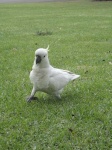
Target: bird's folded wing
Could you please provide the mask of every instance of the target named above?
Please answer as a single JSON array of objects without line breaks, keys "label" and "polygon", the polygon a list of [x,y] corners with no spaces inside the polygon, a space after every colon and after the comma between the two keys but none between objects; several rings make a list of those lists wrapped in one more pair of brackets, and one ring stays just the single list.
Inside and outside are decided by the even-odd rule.
[{"label": "bird's folded wing", "polygon": [[78,78],[79,76],[80,78],[80,75],[74,74],[74,73],[67,70],[59,69],[61,70],[67,74],[71,79],[72,80],[74,80]]},{"label": "bird's folded wing", "polygon": [[77,75],[74,74],[66,70],[59,69],[53,68],[51,71],[50,78],[49,79],[49,83],[50,87],[51,87],[56,90],[60,90],[61,89],[65,87],[63,86],[67,86],[65,85],[69,83],[68,82],[75,79],[76,78],[78,78]]}]

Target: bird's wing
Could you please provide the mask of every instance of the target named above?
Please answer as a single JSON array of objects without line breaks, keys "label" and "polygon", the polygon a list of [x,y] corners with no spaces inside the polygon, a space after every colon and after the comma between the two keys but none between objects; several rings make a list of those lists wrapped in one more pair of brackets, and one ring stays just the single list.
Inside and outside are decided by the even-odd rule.
[{"label": "bird's wing", "polygon": [[67,86],[66,85],[69,81],[74,80],[74,79],[80,77],[76,75],[69,71],[55,68],[52,68],[50,72],[49,82],[49,86],[55,90],[61,90],[61,89],[65,87],[63,86]]},{"label": "bird's wing", "polygon": [[80,78],[80,75],[74,74],[74,73],[67,70],[60,69],[60,70],[69,76],[70,80],[74,80],[78,78],[79,76]]}]

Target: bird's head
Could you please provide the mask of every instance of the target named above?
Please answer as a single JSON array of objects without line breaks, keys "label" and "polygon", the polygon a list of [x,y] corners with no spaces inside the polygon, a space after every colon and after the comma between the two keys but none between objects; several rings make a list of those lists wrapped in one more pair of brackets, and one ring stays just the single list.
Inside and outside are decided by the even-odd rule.
[{"label": "bird's head", "polygon": [[49,65],[48,55],[48,51],[49,45],[46,49],[42,48],[37,49],[35,52],[35,61],[36,65],[41,65],[41,67],[46,67],[44,66]]}]

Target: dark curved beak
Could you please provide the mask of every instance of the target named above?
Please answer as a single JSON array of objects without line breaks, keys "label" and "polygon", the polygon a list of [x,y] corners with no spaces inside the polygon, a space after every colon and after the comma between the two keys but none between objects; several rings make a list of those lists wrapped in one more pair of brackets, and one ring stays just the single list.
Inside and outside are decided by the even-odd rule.
[{"label": "dark curved beak", "polygon": [[41,58],[38,54],[36,57],[36,64],[41,62]]}]

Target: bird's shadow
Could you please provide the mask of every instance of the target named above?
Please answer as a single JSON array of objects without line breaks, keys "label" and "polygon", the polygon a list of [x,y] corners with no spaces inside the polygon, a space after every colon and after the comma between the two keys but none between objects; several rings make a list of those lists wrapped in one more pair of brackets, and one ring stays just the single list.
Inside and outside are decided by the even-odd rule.
[{"label": "bird's shadow", "polygon": [[80,100],[81,98],[80,94],[82,94],[77,91],[73,92],[75,93],[71,93],[67,92],[62,94],[60,99],[50,95],[44,94],[39,95],[39,97],[37,94],[38,98],[36,99],[31,101],[30,103],[34,102],[32,103],[39,103],[37,104],[41,103],[42,104],[43,103],[47,105],[48,104],[53,104],[51,105],[60,104],[58,105],[68,102],[69,101],[73,102],[71,101],[76,101],[76,102]]}]

